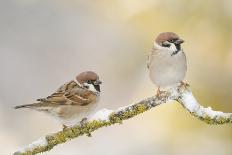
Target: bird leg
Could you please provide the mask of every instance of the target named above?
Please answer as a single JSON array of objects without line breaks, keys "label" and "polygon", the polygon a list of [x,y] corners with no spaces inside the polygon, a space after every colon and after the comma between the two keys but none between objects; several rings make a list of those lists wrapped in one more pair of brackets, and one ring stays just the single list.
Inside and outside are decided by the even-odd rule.
[{"label": "bird leg", "polygon": [[[80,122],[81,127],[84,127],[82,126],[86,125],[87,121],[87,118],[85,118],[87,117],[83,118]],[[92,137],[91,133],[89,132],[86,133],[86,134],[88,137]]]},{"label": "bird leg", "polygon": [[80,121],[80,125],[83,126],[86,124],[87,120],[86,116],[85,118],[84,118]]},{"label": "bird leg", "polygon": [[62,127],[63,125],[63,131],[69,127],[63,124]]},{"label": "bird leg", "polygon": [[159,86],[156,93],[156,97],[159,98],[160,98],[165,91],[161,91]]}]

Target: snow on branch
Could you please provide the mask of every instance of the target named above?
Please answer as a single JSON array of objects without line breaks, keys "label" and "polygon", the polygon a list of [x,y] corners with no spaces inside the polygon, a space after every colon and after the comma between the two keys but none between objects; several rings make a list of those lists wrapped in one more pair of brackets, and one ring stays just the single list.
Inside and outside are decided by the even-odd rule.
[{"label": "snow on branch", "polygon": [[210,107],[206,108],[202,107],[197,101],[192,94],[190,88],[183,85],[177,86],[179,87],[172,88],[167,91],[162,93],[159,97],[151,97],[143,100],[137,103],[124,107],[122,107],[115,111],[111,110],[104,109],[99,111],[84,124],[80,125],[80,124],[65,129],[56,133],[53,133],[45,136],[14,153],[14,155],[33,155],[38,153],[45,152],[51,150],[55,146],[59,144],[64,143],[68,140],[70,140],[83,135],[91,136],[92,132],[102,127],[106,127],[118,123],[122,123],[122,121],[129,119],[161,104],[169,102],[174,100],[178,102],[194,116],[203,121],[209,124],[219,124],[232,123],[232,113],[225,113],[218,111],[213,111]]}]

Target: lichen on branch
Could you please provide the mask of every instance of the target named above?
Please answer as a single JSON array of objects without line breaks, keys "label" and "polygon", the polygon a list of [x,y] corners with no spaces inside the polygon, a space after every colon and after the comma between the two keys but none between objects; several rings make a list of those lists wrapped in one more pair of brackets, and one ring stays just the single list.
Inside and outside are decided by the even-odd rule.
[{"label": "lichen on branch", "polygon": [[121,123],[125,120],[129,119],[161,104],[169,102],[174,100],[182,104],[183,107],[189,111],[192,115],[205,122],[209,124],[217,124],[232,123],[232,113],[225,113],[218,111],[214,111],[210,108],[205,108],[200,105],[194,97],[189,87],[181,85],[176,87],[172,88],[167,91],[162,93],[159,97],[154,96],[143,100],[137,103],[124,107],[122,107],[114,111],[105,109],[99,111],[93,116],[84,124],[78,124],[72,127],[70,127],[56,133],[50,134],[34,142],[14,153],[14,155],[33,155],[38,153],[45,152],[51,150],[55,146],[59,144],[64,143],[68,140],[70,140],[83,135],[91,136],[92,132],[102,127],[106,127],[114,124]]}]

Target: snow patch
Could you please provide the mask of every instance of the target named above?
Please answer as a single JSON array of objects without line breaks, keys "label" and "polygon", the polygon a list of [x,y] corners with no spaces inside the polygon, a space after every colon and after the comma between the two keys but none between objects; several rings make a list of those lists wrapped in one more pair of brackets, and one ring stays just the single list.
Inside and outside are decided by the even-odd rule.
[{"label": "snow patch", "polygon": [[103,109],[99,111],[90,118],[90,122],[92,120],[108,120],[109,119],[109,115],[113,112],[113,110]]},{"label": "snow patch", "polygon": [[213,111],[211,107],[207,107],[209,108],[202,108],[201,110],[205,113],[211,118],[213,118],[219,116],[224,116],[224,113],[219,111]]},{"label": "snow patch", "polygon": [[192,94],[193,93],[187,92],[183,94],[182,99],[183,97],[183,101],[182,103],[185,107],[186,108],[191,112],[193,112],[197,114],[197,115],[205,118],[207,116],[211,118],[212,119],[216,117],[216,118],[219,117],[227,118],[231,117],[231,113],[227,114],[228,113],[224,113],[220,111],[216,111],[212,110],[212,108],[211,107],[205,108],[198,103]]},{"label": "snow patch", "polygon": [[47,144],[47,141],[45,137],[41,137],[43,138],[40,138],[27,146],[23,148],[19,149],[19,151],[14,153],[14,155],[19,155],[23,153],[26,153],[27,151],[31,151],[35,148],[42,146],[47,146],[48,142]]},{"label": "snow patch", "polygon": [[119,107],[116,111],[116,112],[126,110],[124,109],[129,108],[134,105],[136,104],[131,104],[121,107]]},{"label": "snow patch", "polygon": [[183,103],[186,108],[191,112],[195,112],[199,110],[200,108],[200,106],[196,100],[193,96],[192,93],[188,92],[187,92],[183,94]]}]

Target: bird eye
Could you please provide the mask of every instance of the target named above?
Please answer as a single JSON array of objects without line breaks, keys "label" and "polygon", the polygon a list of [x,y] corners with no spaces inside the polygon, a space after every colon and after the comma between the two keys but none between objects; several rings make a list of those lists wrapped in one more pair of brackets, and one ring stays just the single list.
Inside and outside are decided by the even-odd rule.
[{"label": "bird eye", "polygon": [[167,41],[171,42],[169,43],[173,43],[178,39],[171,39]]},{"label": "bird eye", "polygon": [[90,84],[92,83],[91,80],[88,80],[87,83]]}]

